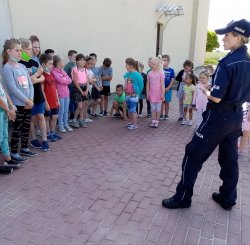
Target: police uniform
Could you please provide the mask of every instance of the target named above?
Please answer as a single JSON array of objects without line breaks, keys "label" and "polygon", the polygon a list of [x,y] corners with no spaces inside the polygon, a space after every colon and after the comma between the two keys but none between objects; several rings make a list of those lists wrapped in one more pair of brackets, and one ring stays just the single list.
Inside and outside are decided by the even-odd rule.
[{"label": "police uniform", "polygon": [[193,193],[193,189],[198,173],[201,169],[203,164],[210,156],[217,146],[219,146],[218,161],[221,167],[220,176],[223,182],[218,193],[213,196],[214,200],[221,204],[222,208],[229,209],[236,204],[237,193],[236,189],[239,173],[238,162],[237,141],[241,133],[241,128],[243,115],[242,110],[242,104],[247,101],[250,101],[250,58],[247,52],[247,47],[243,45],[237,49],[230,52],[227,56],[220,60],[212,80],[212,88],[211,95],[222,100],[218,103],[209,100],[206,111],[203,114],[203,121],[195,133],[190,143],[188,143],[185,150],[185,154],[182,165],[182,174],[181,179],[176,189],[176,194],[171,198],[163,200],[162,205],[168,208],[185,208],[190,206]]}]

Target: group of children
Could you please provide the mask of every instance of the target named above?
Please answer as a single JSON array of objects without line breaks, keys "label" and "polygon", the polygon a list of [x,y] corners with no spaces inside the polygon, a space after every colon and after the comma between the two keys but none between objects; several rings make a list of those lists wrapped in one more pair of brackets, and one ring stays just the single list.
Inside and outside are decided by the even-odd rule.
[{"label": "group of children", "polygon": [[[193,63],[189,60],[185,61],[182,69],[176,77],[173,69],[169,67],[170,59],[169,55],[162,55],[162,57],[149,58],[148,62],[149,70],[144,74],[144,64],[128,57],[125,61],[127,71],[124,76],[124,84],[116,85],[116,94],[109,114],[108,105],[110,92],[110,83],[113,77],[112,62],[110,58],[105,58],[101,67],[96,67],[97,57],[93,52],[87,57],[73,50],[68,51],[69,62],[65,65],[63,59],[51,49],[46,50],[42,55],[40,51],[40,41],[36,36],[32,36],[28,39],[22,38],[18,40],[13,38],[5,41],[3,52],[3,87],[0,82],[0,147],[5,160],[0,166],[0,172],[11,173],[14,168],[18,168],[21,162],[27,161],[27,157],[33,157],[38,154],[30,150],[28,142],[30,138],[30,146],[45,152],[50,150],[48,141],[53,142],[63,139],[56,131],[56,124],[61,133],[71,132],[74,128],[85,127],[94,120],[88,117],[97,118],[104,116],[119,116],[123,119],[128,120],[127,127],[130,131],[138,128],[138,117],[142,117],[143,104],[145,99],[147,106],[147,117],[153,118],[149,126],[158,129],[160,120],[169,120],[169,107],[172,97],[172,86],[175,80],[178,81],[177,94],[179,101],[179,109],[180,117],[178,121],[183,125],[192,125],[193,110],[197,110],[197,118],[196,127],[198,128],[202,120],[202,113],[206,110],[207,99],[202,90],[208,86],[211,74],[208,69],[202,71],[197,78],[193,73]],[[10,147],[8,141],[8,120],[13,122],[13,129],[11,134]],[[37,138],[38,132],[41,137],[41,142]],[[22,145],[19,150],[19,141]]]}]

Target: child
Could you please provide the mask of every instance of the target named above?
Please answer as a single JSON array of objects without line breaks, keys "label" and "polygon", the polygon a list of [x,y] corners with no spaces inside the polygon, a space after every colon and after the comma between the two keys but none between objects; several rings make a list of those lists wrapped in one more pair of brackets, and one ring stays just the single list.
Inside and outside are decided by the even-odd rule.
[{"label": "child", "polygon": [[[162,56],[163,64],[163,70],[165,78],[164,80],[165,86],[165,101],[162,102],[162,104],[160,120],[164,120],[162,119],[168,120],[169,118],[168,113],[169,115],[169,105],[171,101],[172,97],[172,88],[171,88],[174,82],[175,78],[175,74],[173,69],[169,67],[170,60],[170,56],[166,54]],[[165,110],[165,114],[164,116],[164,112]]]},{"label": "child", "polygon": [[[101,92],[103,88],[102,87],[102,83],[100,77],[100,72],[98,67],[96,67],[97,57],[98,56],[94,53],[92,53],[88,56],[92,58],[93,66],[90,68],[94,74],[94,76],[96,80],[95,84],[97,85],[95,86],[94,86],[91,92],[91,96],[94,101],[89,105],[88,109],[88,113],[89,113],[96,118],[100,118],[98,117],[102,115],[97,115],[96,110],[97,105],[99,105],[100,109],[100,113],[102,109],[101,100]],[[91,108],[93,108],[92,111],[91,113]]]},{"label": "child", "polygon": [[250,137],[250,116],[249,107],[250,103],[249,102],[245,102],[242,107],[243,107],[243,119],[242,130],[242,134],[240,138],[239,146],[238,147],[238,151],[239,155],[241,155],[244,148],[247,143],[247,142]]},{"label": "child", "polygon": [[121,116],[122,119],[127,120],[126,102],[125,98],[125,94],[123,90],[123,86],[122,84],[118,84],[117,86],[116,84],[116,94],[114,98],[113,104],[111,109],[110,112],[111,117],[113,117],[113,111],[116,110],[116,114],[120,114],[118,115]]},{"label": "child", "polygon": [[[51,71],[53,67],[53,59],[52,55],[42,54],[40,58],[40,62],[44,70],[43,75],[46,78],[42,87],[44,91],[45,97],[45,115],[47,131],[47,139],[52,142],[62,139],[59,135],[55,133],[55,130],[58,117],[59,103],[58,93],[57,92],[55,83],[56,83],[54,78],[51,74]],[[71,131],[73,130],[68,130]]]},{"label": "child", "polygon": [[[46,122],[44,117],[45,107],[45,100],[41,85],[44,82],[43,71],[42,67],[39,68],[40,60],[38,64],[35,59],[31,59],[32,55],[32,48],[31,41],[27,39],[22,38],[20,39],[22,50],[22,54],[20,62],[22,64],[28,69],[30,77],[34,87],[34,105],[32,109],[32,115],[30,127],[30,134],[31,140],[30,145],[34,148],[41,149],[44,153],[50,150],[47,140]],[[42,140],[41,144],[36,138],[35,129],[35,125],[37,125],[41,132]],[[25,155],[29,156],[30,152]],[[32,43],[39,43],[36,41]]]},{"label": "child", "polygon": [[72,81],[71,79],[63,69],[64,65],[64,63],[61,57],[57,55],[56,54],[53,58],[53,67],[51,71],[52,76],[55,78],[57,91],[59,99],[60,106],[59,108],[58,117],[59,131],[63,133],[70,132],[73,130],[68,124],[68,120],[69,102],[69,90],[68,86]]},{"label": "child", "polygon": [[[77,51],[73,50],[69,50],[68,52],[68,56],[69,62],[65,65],[64,70],[71,79],[72,79],[71,74],[72,74],[72,70],[76,65],[76,61]],[[77,105],[74,100],[73,97],[73,83],[70,83],[69,86],[70,97],[69,110],[70,113],[69,118],[72,119],[73,119],[75,111],[77,107]]]},{"label": "child", "polygon": [[148,100],[150,101],[151,105],[152,123],[151,121],[150,127],[158,128],[159,124],[159,120],[161,108],[162,101],[164,101],[165,88],[164,87],[164,75],[161,69],[161,65],[162,63],[161,59],[157,57],[153,59],[152,64],[152,69],[148,74],[147,81],[148,79],[147,86],[147,92]]},{"label": "child", "polygon": [[52,49],[46,49],[44,52],[44,53],[52,56],[52,59],[55,54],[55,51]]},{"label": "child", "polygon": [[138,62],[131,58],[127,58],[125,62],[126,64],[127,73],[124,76],[125,82],[125,86],[126,102],[128,110],[129,124],[128,122],[127,126],[129,130],[133,130],[138,128],[137,119],[138,121],[136,109],[139,99],[140,96],[143,89],[143,79],[140,73],[138,71],[137,73],[138,67],[137,68]]},{"label": "child", "polygon": [[[102,83],[103,90],[101,92],[101,98],[102,110],[100,114],[100,115],[109,116],[108,112],[108,100],[110,93],[110,81],[112,80],[113,74],[113,70],[111,66],[112,62],[110,58],[105,58],[103,62],[103,64],[100,68],[100,75]],[[104,113],[103,111],[104,109]]]},{"label": "child", "polygon": [[[185,80],[185,84],[183,88],[184,94],[183,103],[184,113],[181,125],[183,125],[187,124],[188,126],[192,126],[192,114],[193,116],[192,109],[193,111],[192,106],[193,97],[195,89],[195,84],[194,86],[195,80],[195,76],[192,74],[186,74]],[[189,114],[189,120],[186,119],[187,115],[187,111]]]},{"label": "child", "polygon": [[32,47],[32,52],[33,54],[32,59],[36,61],[40,67],[40,62],[39,57],[41,53],[40,44],[39,38],[37,36],[33,35],[31,36],[30,36],[29,40],[31,41]]},{"label": "child", "polygon": [[147,99],[146,92],[147,76],[144,72],[143,74],[144,65],[140,62],[138,62],[138,66],[139,72],[143,78],[144,85],[143,88],[141,95],[139,99],[139,112],[137,107],[137,113],[139,113],[138,116],[140,118],[142,118],[143,102],[144,99],[146,99],[147,103],[147,114],[148,116],[151,112],[150,111],[150,103]]},{"label": "child", "polygon": [[179,72],[176,77],[176,81],[178,81],[177,91],[177,95],[179,102],[179,113],[180,117],[178,118],[178,122],[182,122],[182,121],[184,117],[183,105],[184,93],[183,88],[185,84],[185,80],[186,74],[192,73],[193,66],[193,62],[189,60],[187,60],[183,63],[183,67],[184,69]]},{"label": "child", "polygon": [[30,128],[31,112],[33,105],[34,88],[27,70],[22,64],[18,63],[21,58],[21,47],[20,42],[16,39],[13,38],[5,41],[3,53],[3,79],[8,93],[13,103],[17,107],[16,115],[16,119],[13,125],[13,130],[11,136],[11,155],[12,159],[18,162],[22,162],[27,161],[27,158],[21,156],[18,152],[18,145],[21,137],[21,146],[20,153],[29,153],[34,156],[37,154],[31,152],[28,147],[29,132]]},{"label": "child", "polygon": [[15,121],[16,114],[15,113],[15,107],[12,103],[11,99],[10,98],[6,93],[2,86],[1,81],[1,75],[0,77],[0,148],[5,159],[4,163],[0,165],[0,173],[4,173],[8,174],[12,172],[14,167],[15,168],[16,168],[20,166],[20,164],[12,160],[10,154],[9,150],[8,135],[8,118],[13,121]]},{"label": "child", "polygon": [[[76,57],[76,67],[73,68],[72,73],[72,79],[74,84],[73,91],[73,97],[74,99],[77,104],[77,108],[74,114],[74,118],[72,124],[73,127],[77,128],[80,126],[86,128],[87,126],[85,119],[86,117],[87,104],[88,94],[89,85],[87,76],[87,72],[85,68],[84,68],[86,63],[84,54],[78,54]],[[78,118],[79,116],[79,120],[78,122]]]},{"label": "child", "polygon": [[208,85],[209,78],[210,76],[208,72],[209,71],[201,71],[199,75],[199,80],[200,82],[196,85],[193,98],[193,107],[197,110],[196,121],[196,128],[197,130],[202,121],[202,114],[206,109],[207,104],[208,100],[206,95],[203,93],[202,88],[206,88]]}]

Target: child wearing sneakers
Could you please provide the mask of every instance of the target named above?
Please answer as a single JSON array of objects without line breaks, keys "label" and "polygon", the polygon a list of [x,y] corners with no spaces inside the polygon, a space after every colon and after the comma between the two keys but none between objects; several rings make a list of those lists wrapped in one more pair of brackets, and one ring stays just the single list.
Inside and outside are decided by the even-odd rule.
[{"label": "child wearing sneakers", "polygon": [[125,93],[123,89],[123,85],[122,84],[118,84],[117,86],[116,84],[116,95],[115,95],[112,107],[110,111],[110,116],[113,117],[113,111],[115,110],[117,115],[120,116],[121,116],[122,119],[127,120],[127,116],[126,105]]},{"label": "child wearing sneakers", "polygon": [[[86,62],[85,57],[83,54],[78,54],[76,57],[76,67],[73,68],[72,73],[72,79],[74,84],[73,91],[73,95],[74,99],[77,104],[77,108],[74,114],[74,118],[72,124],[73,127],[78,128],[81,126],[85,128],[87,127],[86,120],[85,122],[87,107],[88,92],[89,86],[87,74],[85,67]],[[78,119],[79,116],[79,121]]]},{"label": "child wearing sneakers", "polygon": [[[104,116],[109,116],[108,113],[108,101],[110,94],[110,83],[113,77],[113,70],[111,66],[112,62],[110,58],[105,58],[103,62],[103,64],[100,68],[100,70],[99,70],[102,83],[103,90],[101,92],[101,98],[102,110],[100,114],[102,114],[102,112]],[[104,109],[104,113],[103,111]]]},{"label": "child wearing sneakers", "polygon": [[[183,88],[184,94],[183,104],[184,112],[183,118],[181,124],[181,125],[185,125],[192,126],[192,120],[193,112],[192,103],[195,90],[195,81],[196,79],[194,75],[192,74],[186,74],[185,80],[185,84]],[[189,120],[185,119],[187,118],[187,113],[189,113]]]},{"label": "child wearing sneakers", "polygon": [[14,121],[15,121],[16,116],[15,111],[16,107],[13,104],[10,98],[5,91],[2,86],[1,81],[1,75],[0,77],[0,148],[5,159],[4,163],[0,165],[0,173],[5,173],[7,174],[12,172],[14,167],[15,168],[16,168],[20,166],[20,164],[11,159],[9,148],[8,137],[8,119]]},{"label": "child wearing sneakers", "polygon": [[162,101],[164,101],[165,88],[164,85],[164,76],[163,72],[161,68],[162,62],[160,58],[157,57],[153,59],[152,64],[152,69],[148,74],[147,81],[148,79],[147,86],[147,93],[148,99],[151,103],[151,107],[152,121],[149,127],[158,128],[159,124],[159,120],[161,108]]},{"label": "child wearing sneakers", "polygon": [[68,116],[70,96],[68,85],[73,81],[71,79],[63,69],[64,68],[64,64],[63,60],[60,56],[56,55],[53,58],[53,67],[51,71],[51,73],[54,78],[56,82],[56,86],[60,104],[58,115],[58,119],[59,129],[60,132],[65,133],[68,131],[72,131],[68,124]]},{"label": "child wearing sneakers", "polygon": [[21,138],[21,146],[20,153],[22,154],[23,151],[32,153],[33,155],[37,155],[31,152],[28,147],[29,133],[30,128],[31,112],[33,105],[34,88],[27,70],[24,65],[18,63],[21,58],[21,47],[20,42],[16,39],[13,38],[5,41],[3,53],[3,81],[5,82],[5,86],[11,99],[13,103],[17,108],[16,113],[16,119],[13,125],[13,130],[11,136],[11,156],[15,161],[22,162],[27,161],[27,158],[23,157],[18,152],[18,146]]},{"label": "child wearing sneakers", "polygon": [[[170,56],[166,54],[162,56],[163,66],[163,70],[165,78],[164,80],[165,82],[165,101],[162,102],[162,104],[160,120],[164,120],[162,119],[168,120],[169,118],[168,113],[169,115],[169,105],[171,101],[172,97],[172,88],[171,88],[175,80],[175,74],[173,69],[169,67],[170,60]],[[165,114],[164,116],[164,112],[165,110]]]},{"label": "child wearing sneakers", "polygon": [[44,70],[43,75],[46,78],[42,87],[44,92],[45,98],[45,115],[47,131],[47,139],[52,142],[62,139],[55,131],[57,121],[58,117],[59,105],[59,99],[58,94],[56,88],[56,82],[54,78],[51,74],[51,71],[53,67],[53,57],[50,55],[46,54],[42,54],[40,57],[40,62]]}]

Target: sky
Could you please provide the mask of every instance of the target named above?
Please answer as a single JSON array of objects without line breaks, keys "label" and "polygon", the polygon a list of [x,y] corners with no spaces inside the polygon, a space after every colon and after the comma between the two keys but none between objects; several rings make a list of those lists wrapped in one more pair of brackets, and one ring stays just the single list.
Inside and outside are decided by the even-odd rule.
[{"label": "sky", "polygon": [[209,30],[212,30],[223,27],[232,20],[246,19],[250,21],[250,0],[210,0],[209,20],[208,27]]},{"label": "sky", "polygon": [[[250,0],[210,0],[209,18],[208,25],[208,30],[212,30],[213,31],[216,29],[225,27],[229,22],[233,20],[246,19],[250,22]],[[221,40],[223,36],[219,35],[218,39],[221,45],[222,44]],[[224,46],[220,45],[220,50],[222,50]]]}]

